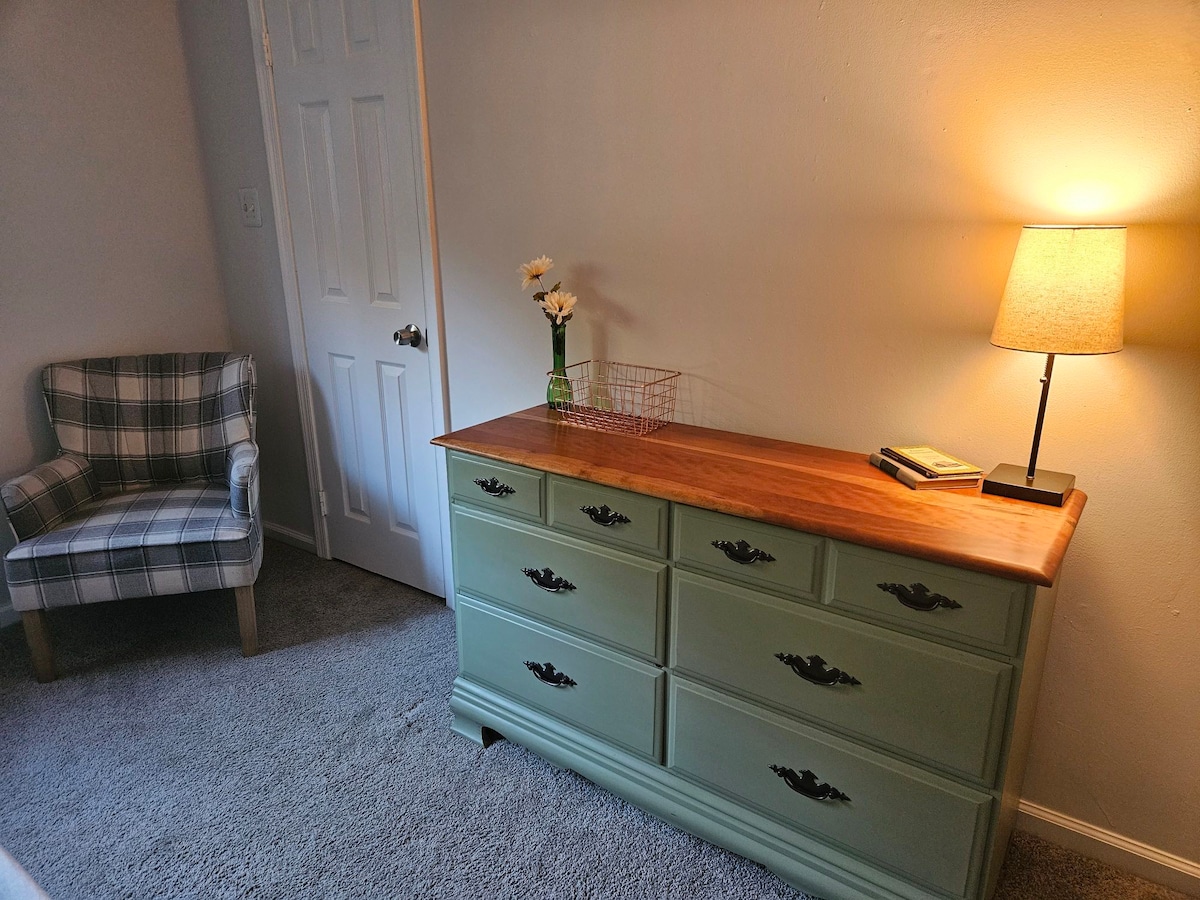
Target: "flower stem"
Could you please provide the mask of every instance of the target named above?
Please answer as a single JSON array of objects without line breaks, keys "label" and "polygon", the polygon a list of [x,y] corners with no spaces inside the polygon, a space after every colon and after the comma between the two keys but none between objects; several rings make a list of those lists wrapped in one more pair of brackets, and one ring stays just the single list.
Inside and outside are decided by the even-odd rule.
[{"label": "flower stem", "polygon": [[566,323],[556,323],[551,319],[552,349],[552,376],[549,382],[547,392],[547,403],[550,408],[561,408],[560,404],[572,402],[572,393],[570,381],[566,378],[565,363]]}]

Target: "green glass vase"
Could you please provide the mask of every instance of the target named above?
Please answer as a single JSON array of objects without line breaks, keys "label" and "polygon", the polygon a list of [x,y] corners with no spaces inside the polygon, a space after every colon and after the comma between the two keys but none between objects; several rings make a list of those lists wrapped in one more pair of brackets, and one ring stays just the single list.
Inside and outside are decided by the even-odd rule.
[{"label": "green glass vase", "polygon": [[565,365],[566,323],[557,323],[551,320],[552,350],[552,376],[549,381],[547,389],[547,403],[550,409],[558,408],[560,404],[572,402],[572,392],[569,380],[566,379]]}]

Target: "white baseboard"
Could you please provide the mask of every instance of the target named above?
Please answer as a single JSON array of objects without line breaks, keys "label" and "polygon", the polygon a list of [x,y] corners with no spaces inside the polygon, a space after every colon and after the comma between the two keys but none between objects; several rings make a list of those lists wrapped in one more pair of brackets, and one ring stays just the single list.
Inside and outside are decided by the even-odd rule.
[{"label": "white baseboard", "polygon": [[1050,842],[1114,866],[1148,880],[1200,898],[1200,863],[1186,859],[1027,801],[1023,800],[1019,803],[1016,827]]},{"label": "white baseboard", "polygon": [[264,521],[263,526],[264,536],[288,544],[316,555],[316,543],[314,537],[287,527]]}]

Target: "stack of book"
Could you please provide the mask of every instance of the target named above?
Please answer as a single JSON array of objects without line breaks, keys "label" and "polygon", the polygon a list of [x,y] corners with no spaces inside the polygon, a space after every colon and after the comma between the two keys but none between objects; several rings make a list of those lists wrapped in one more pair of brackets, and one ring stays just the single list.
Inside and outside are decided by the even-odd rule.
[{"label": "stack of book", "polygon": [[976,466],[927,446],[883,447],[879,452],[870,454],[870,463],[912,489],[956,489],[973,488],[979,485],[983,476],[982,470]]}]

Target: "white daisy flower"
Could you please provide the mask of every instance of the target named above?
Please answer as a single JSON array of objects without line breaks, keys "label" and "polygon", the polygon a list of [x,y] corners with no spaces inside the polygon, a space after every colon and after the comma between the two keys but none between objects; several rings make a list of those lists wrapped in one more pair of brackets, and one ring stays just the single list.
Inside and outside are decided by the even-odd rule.
[{"label": "white daisy flower", "polygon": [[546,256],[542,256],[520,266],[519,272],[523,277],[522,288],[523,290],[536,281],[553,267],[553,261]]},{"label": "white daisy flower", "polygon": [[573,309],[577,302],[576,296],[568,292],[560,291],[554,291],[549,293],[541,300],[540,304],[548,318],[559,324],[569,320],[573,314]]}]

